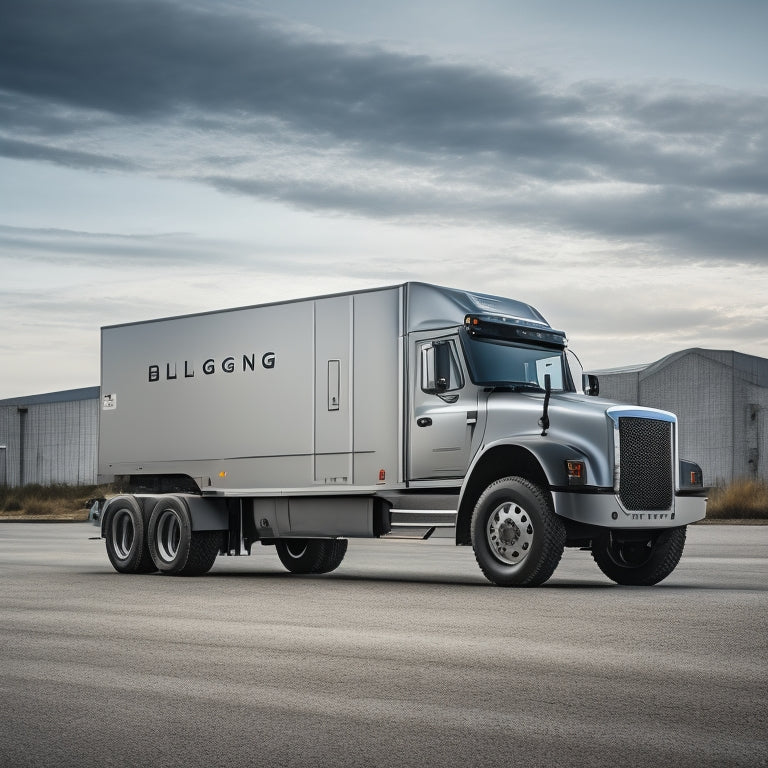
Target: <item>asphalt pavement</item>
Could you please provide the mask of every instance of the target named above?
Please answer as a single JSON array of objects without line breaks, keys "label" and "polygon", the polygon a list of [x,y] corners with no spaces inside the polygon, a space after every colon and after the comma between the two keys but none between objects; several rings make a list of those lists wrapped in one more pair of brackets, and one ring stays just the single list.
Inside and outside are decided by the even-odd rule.
[{"label": "asphalt pavement", "polygon": [[112,570],[96,528],[86,524],[0,524],[0,766],[263,766],[331,768],[353,766],[768,766],[768,526],[691,526],[682,562],[668,579],[653,588],[617,587],[599,572],[588,553],[568,550],[553,578],[540,589],[502,589],[486,583],[469,548],[455,548],[447,538],[420,542],[353,540],[341,568],[325,576],[296,576],[285,572],[272,548],[256,546],[252,557],[219,558],[207,577],[121,576]]}]

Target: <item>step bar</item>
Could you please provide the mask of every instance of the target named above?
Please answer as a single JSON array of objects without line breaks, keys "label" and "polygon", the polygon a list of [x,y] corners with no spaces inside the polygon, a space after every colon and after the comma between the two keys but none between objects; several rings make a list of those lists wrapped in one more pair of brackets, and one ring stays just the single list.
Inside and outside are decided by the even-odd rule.
[{"label": "step bar", "polygon": [[[437,529],[455,528],[457,515],[456,511],[436,510],[421,510],[391,509],[390,517],[391,532],[384,537],[388,539],[410,539],[425,540],[430,538]],[[410,531],[415,535],[399,535]]]}]

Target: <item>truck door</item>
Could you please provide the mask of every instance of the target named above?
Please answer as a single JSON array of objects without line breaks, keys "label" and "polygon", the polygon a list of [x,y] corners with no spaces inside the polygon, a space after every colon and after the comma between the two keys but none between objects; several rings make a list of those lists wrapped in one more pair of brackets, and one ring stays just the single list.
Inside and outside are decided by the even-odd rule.
[{"label": "truck door", "polygon": [[410,375],[409,453],[408,472],[410,480],[424,480],[464,476],[470,461],[473,435],[478,419],[478,399],[476,387],[469,382],[464,366],[457,335],[430,337],[420,334],[410,342]]}]

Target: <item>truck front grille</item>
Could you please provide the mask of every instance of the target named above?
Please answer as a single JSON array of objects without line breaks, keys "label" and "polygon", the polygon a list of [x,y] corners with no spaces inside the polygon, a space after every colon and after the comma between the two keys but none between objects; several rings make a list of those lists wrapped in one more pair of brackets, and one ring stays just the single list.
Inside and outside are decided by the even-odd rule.
[{"label": "truck front grille", "polygon": [[668,421],[634,417],[619,417],[620,466],[619,497],[625,508],[630,511],[649,510],[669,510],[672,505],[674,490],[674,474],[672,456],[672,423]]}]

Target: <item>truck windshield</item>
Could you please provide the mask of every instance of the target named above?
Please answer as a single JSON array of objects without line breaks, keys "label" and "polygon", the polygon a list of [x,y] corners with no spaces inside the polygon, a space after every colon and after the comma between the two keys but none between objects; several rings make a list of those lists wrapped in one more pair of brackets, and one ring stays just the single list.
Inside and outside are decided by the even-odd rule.
[{"label": "truck windshield", "polygon": [[467,334],[462,334],[462,340],[468,362],[471,377],[474,383],[483,386],[507,387],[537,391],[545,388],[545,375],[550,374],[551,390],[556,391],[571,390],[570,382],[564,368],[564,357],[561,351],[526,344],[472,337]]}]

